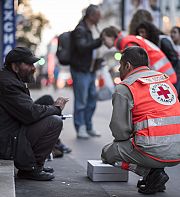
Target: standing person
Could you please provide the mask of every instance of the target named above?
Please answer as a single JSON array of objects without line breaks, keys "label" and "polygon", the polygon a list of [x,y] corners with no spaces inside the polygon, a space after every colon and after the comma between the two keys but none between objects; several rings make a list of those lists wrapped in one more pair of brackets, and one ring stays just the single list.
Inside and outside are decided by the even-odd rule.
[{"label": "standing person", "polygon": [[[44,168],[44,164],[45,160],[50,153],[60,134],[63,124],[60,115],[68,99],[61,97],[56,100],[53,105],[44,105],[33,102],[26,84],[34,81],[34,76],[35,68],[34,63],[40,59],[35,57],[29,49],[24,47],[16,47],[8,53],[5,59],[5,67],[0,73],[0,114],[1,118],[0,125],[0,159],[13,159],[17,168],[19,169],[17,175],[19,178],[30,179],[41,181],[45,181],[53,179],[54,175],[49,172],[54,170]],[[46,96],[42,99],[47,101],[50,97]]]},{"label": "standing person", "polygon": [[152,23],[153,22],[153,18],[150,12],[146,10],[142,9],[138,9],[140,10],[137,10],[136,14],[135,12],[130,22],[129,27],[129,34],[132,35],[136,35],[136,29],[139,24],[144,21],[147,21]]},{"label": "standing person", "polygon": [[94,25],[97,26],[101,16],[100,11],[98,6],[94,5],[90,5],[86,10],[85,15],[72,33],[72,43],[73,50],[71,58],[71,73],[73,81],[73,87],[75,100],[74,101],[74,123],[78,138],[86,139],[90,136],[100,136],[94,129],[92,123],[92,117],[94,113],[96,106],[96,93],[95,80],[96,76],[94,71],[93,73],[93,50],[101,46],[101,38],[93,39],[91,29]]},{"label": "standing person", "polygon": [[147,39],[152,42],[160,48],[164,53],[171,63],[177,74],[180,73],[180,71],[178,71],[178,67],[179,67],[180,70],[180,65],[178,66],[178,56],[175,50],[173,42],[170,36],[166,35],[153,24],[149,22],[145,21],[141,23],[140,23],[136,29],[136,35],[139,35],[146,39]]},{"label": "standing person", "polygon": [[58,86],[57,82],[58,84],[58,78],[60,70],[60,67],[57,63],[54,68],[54,73],[53,71],[54,77],[53,86],[55,91],[56,89],[57,91]]},{"label": "standing person", "polygon": [[168,76],[162,73],[155,71],[149,69],[149,60],[146,52],[143,48],[136,46],[126,48],[122,53],[122,56],[120,62],[120,77],[122,81],[117,87],[112,99],[113,107],[112,116],[110,126],[114,139],[113,143],[106,145],[102,151],[102,160],[107,163],[120,167],[123,169],[130,170],[143,177],[143,180],[138,181],[139,193],[152,194],[166,189],[165,184],[169,178],[163,169],[166,167],[170,167],[180,163],[180,105],[175,88],[169,80]]},{"label": "standing person", "polygon": [[180,27],[176,26],[174,26],[171,30],[171,37],[174,43],[176,52],[177,52],[179,58],[180,60]]},{"label": "standing person", "polygon": [[[174,43],[174,47],[178,56],[178,65],[177,69],[180,70],[180,27],[176,26],[174,26],[171,30],[171,37]],[[178,82],[176,84],[176,88],[178,92],[179,98],[180,100],[180,73],[177,74],[179,74],[178,77]]]},{"label": "standing person", "polygon": [[171,82],[174,84],[177,82],[177,77],[175,72],[171,64],[162,51],[155,45],[151,42],[145,39],[140,36],[129,35],[124,37],[121,32],[120,30],[113,26],[111,26],[104,29],[103,30],[101,34],[101,36],[105,45],[109,48],[111,48],[114,46],[121,51],[130,46],[139,46],[143,48],[147,51],[149,57],[150,63],[150,68],[157,71],[165,73],[169,76]]},{"label": "standing person", "polygon": [[179,95],[180,93],[180,60],[179,60],[177,52],[175,50],[174,46],[175,46],[170,36],[166,35],[161,31],[153,24],[146,21],[140,23],[136,30],[136,35],[139,35],[146,39],[147,39],[152,42],[160,48],[164,53],[171,63],[176,73],[177,77],[177,82],[175,85],[176,88],[178,92]]}]

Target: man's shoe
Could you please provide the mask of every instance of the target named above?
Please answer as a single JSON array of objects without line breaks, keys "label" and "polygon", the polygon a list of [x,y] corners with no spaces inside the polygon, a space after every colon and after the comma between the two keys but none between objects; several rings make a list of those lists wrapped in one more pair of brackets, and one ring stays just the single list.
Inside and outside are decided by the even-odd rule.
[{"label": "man's shoe", "polygon": [[55,178],[53,174],[42,171],[36,170],[29,171],[19,170],[17,174],[17,177],[23,179],[28,179],[40,181],[49,181]]},{"label": "man's shoe", "polygon": [[62,143],[57,143],[56,145],[55,143],[55,148],[63,152],[64,153],[70,153],[72,150],[64,144]]},{"label": "man's shoe", "polygon": [[49,173],[53,173],[54,171],[55,170],[51,167],[43,167],[42,171]]},{"label": "man's shoe", "polygon": [[87,130],[87,132],[90,136],[95,137],[100,137],[102,135],[98,133],[93,129],[89,130]]},{"label": "man's shoe", "polygon": [[147,177],[145,187],[144,185],[140,186],[139,190],[138,191],[139,193],[148,194],[153,194],[157,192],[164,186],[165,186],[165,184],[169,179],[168,175],[164,172],[164,169],[152,169]]},{"label": "man's shoe", "polygon": [[64,154],[63,151],[61,151],[58,149],[54,147],[52,151],[53,158],[58,158],[63,157]]},{"label": "man's shoe", "polygon": [[[139,179],[137,183],[137,188],[144,187],[145,187],[146,183],[146,180],[142,179]],[[159,188],[158,192],[164,192],[166,189],[165,183],[163,186]]]},{"label": "man's shoe", "polygon": [[81,126],[80,127],[77,134],[77,138],[82,139],[88,139],[90,137],[87,132],[85,126],[85,125]]}]

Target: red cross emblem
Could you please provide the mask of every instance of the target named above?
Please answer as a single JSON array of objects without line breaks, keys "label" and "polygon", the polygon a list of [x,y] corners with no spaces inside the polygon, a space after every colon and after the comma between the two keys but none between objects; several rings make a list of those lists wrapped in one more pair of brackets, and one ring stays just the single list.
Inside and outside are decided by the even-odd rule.
[{"label": "red cross emblem", "polygon": [[165,98],[166,99],[170,98],[169,97],[168,94],[171,94],[169,90],[162,89],[164,88],[161,86],[159,87],[157,87],[161,90],[157,92],[159,96],[163,95]]}]

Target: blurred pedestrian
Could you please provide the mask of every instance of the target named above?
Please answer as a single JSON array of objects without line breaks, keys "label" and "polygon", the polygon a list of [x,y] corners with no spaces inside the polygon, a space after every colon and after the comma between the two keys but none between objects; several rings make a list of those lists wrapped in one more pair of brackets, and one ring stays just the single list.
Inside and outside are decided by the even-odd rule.
[{"label": "blurred pedestrian", "polygon": [[53,71],[54,77],[53,85],[55,91],[56,89],[57,91],[58,85],[58,78],[60,70],[60,67],[57,63],[54,68],[54,73]]},{"label": "blurred pedestrian", "polygon": [[143,48],[136,46],[126,48],[122,53],[122,56],[120,62],[120,77],[122,81],[116,88],[116,90],[113,96],[113,108],[110,126],[114,139],[112,143],[105,146],[102,151],[102,160],[106,163],[114,165],[123,169],[132,171],[138,175],[143,176],[142,180],[138,181],[139,192],[145,194],[152,194],[166,189],[165,184],[169,178],[163,169],[166,167],[170,167],[180,163],[180,120],[180,105],[175,88],[169,80],[168,76],[162,73],[155,71],[149,69],[149,59],[146,52]]},{"label": "blurred pedestrian", "polygon": [[[50,180],[54,178],[54,174],[49,173],[53,169],[45,169],[44,164],[45,160],[50,153],[60,134],[63,124],[60,115],[65,106],[66,102],[69,102],[67,98],[60,97],[55,101],[53,105],[44,105],[33,102],[26,84],[34,81],[34,77],[33,75],[36,70],[34,64],[40,58],[35,57],[29,49],[24,47],[16,47],[8,53],[5,59],[5,67],[0,73],[0,114],[1,118],[0,125],[0,159],[13,159],[15,163],[16,168],[19,169],[17,175],[20,178],[44,181]],[[46,100],[50,97],[46,96],[43,100]]]},{"label": "blurred pedestrian", "polygon": [[[149,22],[145,21],[141,23],[140,23],[136,29],[136,35],[139,35],[146,39],[147,39],[152,42],[160,48],[164,53],[171,63],[176,72],[177,73],[180,73],[180,71],[178,72],[177,67],[178,69],[178,56],[174,48],[174,44],[170,36],[166,35],[153,24]],[[180,65],[179,68],[180,69]]]},{"label": "blurred pedestrian", "polygon": [[160,48],[164,53],[171,63],[176,73],[177,77],[177,82],[175,85],[176,88],[178,92],[179,95],[180,93],[180,60],[179,60],[177,52],[175,51],[174,44],[170,36],[166,35],[153,24],[146,21],[140,23],[136,30],[136,35],[139,35],[146,39],[147,39],[152,42]]},{"label": "blurred pedestrian", "polygon": [[112,48],[114,46],[121,51],[130,46],[139,46],[143,48],[147,51],[150,61],[150,68],[157,71],[165,73],[170,77],[170,80],[174,85],[177,81],[177,77],[175,72],[171,64],[162,51],[155,45],[151,42],[139,36],[132,35],[124,36],[123,37],[122,32],[115,27],[113,26],[111,26],[104,29],[103,30],[101,34],[104,43],[108,48]]},{"label": "blurred pedestrian", "polygon": [[90,5],[86,10],[83,18],[72,33],[72,44],[71,67],[71,73],[73,81],[73,88],[75,100],[74,101],[74,123],[77,134],[77,138],[86,139],[92,136],[92,137],[96,136],[100,136],[94,128],[92,122],[92,117],[94,113],[96,106],[96,92],[95,81],[96,77],[93,67],[93,50],[101,46],[101,38],[93,39],[91,30],[93,26],[97,26],[101,16],[101,14],[98,6],[94,5]]},{"label": "blurred pedestrian", "polygon": [[130,22],[129,27],[129,34],[132,35],[136,35],[136,29],[139,24],[144,21],[147,21],[152,23],[153,22],[153,18],[151,14],[148,10],[140,9],[133,15],[133,16]]},{"label": "blurred pedestrian", "polygon": [[180,27],[176,26],[174,26],[171,30],[171,37],[174,43],[176,52],[177,52],[179,58],[180,60]]}]

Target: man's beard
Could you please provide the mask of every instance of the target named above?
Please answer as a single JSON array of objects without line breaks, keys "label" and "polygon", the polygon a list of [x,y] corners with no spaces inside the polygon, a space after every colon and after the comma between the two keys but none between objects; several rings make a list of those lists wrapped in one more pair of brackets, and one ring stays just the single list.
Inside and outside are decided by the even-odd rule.
[{"label": "man's beard", "polygon": [[24,83],[35,83],[35,80],[34,73],[29,73],[19,72],[18,74],[21,79]]}]

